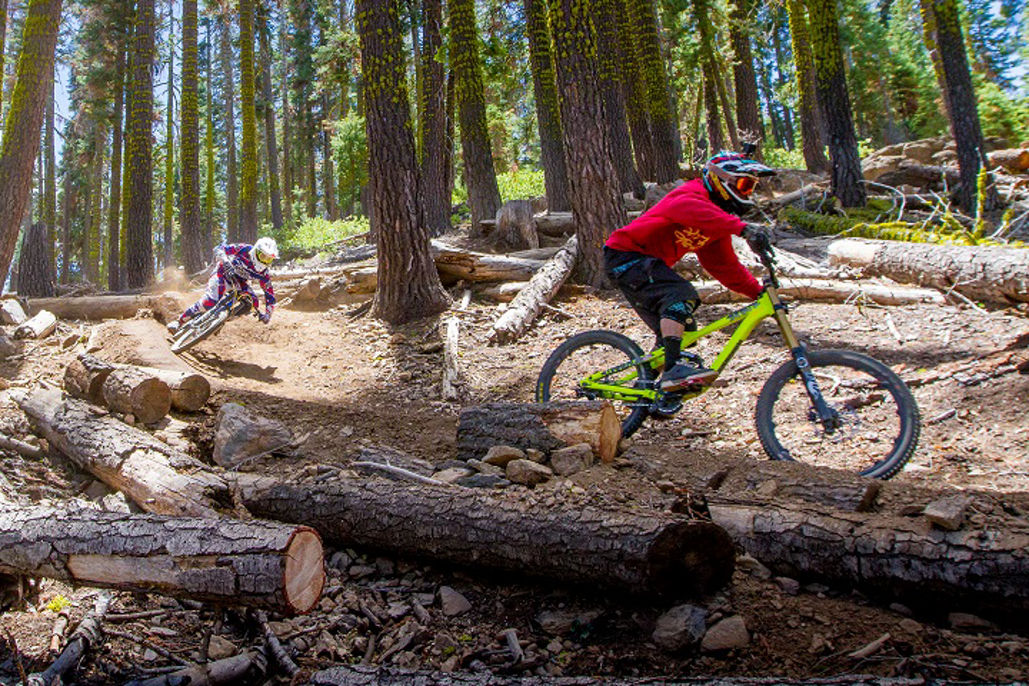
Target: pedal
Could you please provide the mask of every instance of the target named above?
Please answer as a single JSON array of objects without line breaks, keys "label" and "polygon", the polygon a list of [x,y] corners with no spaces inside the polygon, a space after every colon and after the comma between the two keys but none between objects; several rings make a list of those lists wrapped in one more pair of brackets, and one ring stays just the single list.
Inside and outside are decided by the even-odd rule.
[{"label": "pedal", "polygon": [[650,415],[657,419],[669,419],[675,416],[683,406],[682,393],[673,392],[671,393],[663,393],[656,398],[650,409]]}]

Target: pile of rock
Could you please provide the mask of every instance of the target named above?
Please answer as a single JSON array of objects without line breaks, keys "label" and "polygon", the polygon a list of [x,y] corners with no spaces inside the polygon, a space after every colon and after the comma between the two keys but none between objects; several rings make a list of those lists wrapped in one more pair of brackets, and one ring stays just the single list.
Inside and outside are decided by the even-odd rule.
[{"label": "pile of rock", "polygon": [[592,466],[595,460],[593,449],[586,443],[579,443],[545,453],[536,449],[522,449],[506,445],[494,445],[482,459],[455,460],[445,463],[440,470],[433,474],[433,479],[470,487],[503,488],[513,483],[531,487],[543,483],[556,476],[569,476]]}]

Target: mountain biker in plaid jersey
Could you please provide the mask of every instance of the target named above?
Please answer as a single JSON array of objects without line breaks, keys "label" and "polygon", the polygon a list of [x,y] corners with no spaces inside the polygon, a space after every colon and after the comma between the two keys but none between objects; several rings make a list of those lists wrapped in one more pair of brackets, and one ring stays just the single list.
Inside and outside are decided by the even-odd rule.
[{"label": "mountain biker in plaid jersey", "polygon": [[[217,267],[208,281],[204,297],[185,310],[176,322],[170,328],[176,331],[182,324],[214,306],[225,293],[231,278],[240,291],[250,296],[254,310],[258,312],[259,319],[264,323],[269,323],[276,300],[270,278],[269,267],[278,254],[276,242],[271,237],[262,237],[254,244],[221,244],[215,251]],[[256,279],[264,292],[265,312],[260,314],[258,297],[249,284],[249,279]]]},{"label": "mountain biker in plaid jersey", "polygon": [[769,240],[762,227],[744,222],[738,217],[754,206],[751,196],[759,177],[774,175],[774,170],[741,154],[722,152],[707,160],[701,178],[690,181],[674,189],[641,216],[611,234],[604,246],[605,265],[608,277],[617,285],[643,320],[656,334],[665,354],[665,368],[658,382],[659,396],[651,411],[660,416],[672,415],[681,405],[681,391],[709,384],[717,375],[717,371],[688,364],[682,360],[681,343],[683,331],[697,329],[693,315],[700,303],[698,293],[691,283],[672,269],[687,251],[696,253],[702,267],[727,288],[753,299],[760,297],[762,286],[740,262],[733,249],[731,239],[733,235],[742,235],[756,251],[769,248]]}]

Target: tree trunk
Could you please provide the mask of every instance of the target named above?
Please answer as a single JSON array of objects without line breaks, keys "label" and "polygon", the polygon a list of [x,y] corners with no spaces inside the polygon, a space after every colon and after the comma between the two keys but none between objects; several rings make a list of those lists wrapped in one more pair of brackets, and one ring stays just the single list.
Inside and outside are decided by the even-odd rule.
[{"label": "tree trunk", "polygon": [[620,422],[612,406],[606,401],[585,402],[523,403],[492,403],[466,408],[461,411],[457,433],[457,452],[459,460],[483,459],[492,446],[507,445],[523,449],[535,449],[547,454],[557,449],[580,443],[588,443],[597,458],[604,462],[611,462],[616,454],[621,434]]},{"label": "tree trunk", "polygon": [[256,0],[239,0],[239,28],[240,62],[242,134],[240,204],[240,215],[239,238],[241,242],[253,244],[257,239],[257,185],[259,173],[258,166],[256,119],[256,86],[254,52],[255,39],[254,26],[254,10]]},{"label": "tree trunk", "polygon": [[443,46],[442,27],[443,0],[423,0],[422,50],[422,104],[419,122],[421,133],[421,163],[422,201],[426,226],[430,236],[439,236],[451,228],[446,148],[451,145],[447,134],[446,87],[445,67],[436,57]]},{"label": "tree trunk", "polygon": [[577,236],[572,236],[556,255],[548,261],[535,273],[526,287],[522,289],[505,312],[493,325],[492,335],[498,342],[507,343],[516,340],[536,319],[543,306],[552,299],[570,274],[576,260],[577,252]]},{"label": "tree trunk", "polygon": [[[634,27],[636,56],[645,89],[645,105],[650,126],[653,148],[655,179],[659,185],[679,178],[677,118],[670,108],[669,88],[664,59],[661,54],[655,5],[647,0],[626,0]],[[593,80],[580,82],[584,84],[592,84]],[[568,136],[566,123],[566,147]]]},{"label": "tree trunk", "polygon": [[256,516],[288,521],[301,521],[317,529],[325,540],[341,546],[368,547],[395,554],[531,576],[588,587],[606,588],[634,594],[684,596],[707,593],[722,587],[731,578],[735,554],[724,531],[712,524],[669,514],[599,508],[579,503],[541,507],[525,497],[487,497],[478,490],[451,486],[411,485],[376,479],[357,483],[345,481],[310,485],[274,481],[241,474],[236,476],[243,505]]},{"label": "tree trunk", "polygon": [[[958,192],[958,204],[969,214],[978,215],[979,195],[979,174],[985,155],[985,151],[975,95],[964,44],[958,7],[955,0],[921,0],[923,21],[933,34],[934,42],[939,54],[943,78],[939,80],[941,91],[945,93],[952,134],[956,143],[961,182]],[[982,210],[993,210],[1000,206],[1000,199],[987,176],[982,194]],[[925,18],[931,12],[932,19]],[[934,46],[927,44],[929,50]]]},{"label": "tree trunk", "polygon": [[122,28],[116,35],[115,41],[116,57],[116,67],[114,85],[114,112],[112,120],[112,144],[108,214],[108,288],[112,291],[122,290],[121,232],[121,196],[123,117],[125,94],[125,48],[124,44],[125,34]]},{"label": "tree trunk", "polygon": [[313,529],[256,520],[215,519],[104,512],[85,509],[65,511],[42,507],[0,509],[0,571],[134,593],[152,593],[210,603],[258,607],[288,614],[308,612],[319,601],[325,580],[321,540]]},{"label": "tree trunk", "polygon": [[56,259],[55,248],[57,244],[57,224],[56,159],[55,136],[55,89],[54,68],[52,63],[49,78],[49,84],[46,103],[45,124],[45,175],[42,204],[42,219],[46,226],[46,240],[48,256],[47,273],[52,284],[56,284]]},{"label": "tree trunk", "polygon": [[198,54],[197,35],[198,13],[196,0],[182,0],[182,74],[180,154],[181,176],[181,206],[180,223],[182,260],[187,274],[195,274],[204,268],[206,261],[203,247],[200,190],[199,139],[198,66]]},{"label": "tree trunk", "polygon": [[271,76],[271,68],[272,56],[267,18],[267,10],[262,6],[258,14],[258,32],[260,43],[261,81],[262,95],[264,102],[265,138],[266,142],[268,179],[272,227],[275,232],[280,232],[284,224],[281,194],[279,180],[278,149],[276,135],[275,110],[275,101]]},{"label": "tree trunk", "polygon": [[[87,403],[73,399],[62,400],[59,390],[39,389],[18,399],[18,404],[50,444],[64,454],[77,465],[126,495],[145,511],[161,514],[215,517],[217,505],[228,502],[227,485],[201,463],[159,441],[146,432],[127,425],[109,416],[97,417]],[[179,467],[187,472],[180,474]]]},{"label": "tree trunk", "polygon": [[126,237],[126,264],[127,286],[131,288],[145,287],[153,277],[153,250],[151,233],[152,209],[152,127],[153,97],[152,78],[154,55],[154,0],[137,0],[132,41],[132,59],[128,89],[130,96],[126,130],[126,168],[127,182],[124,190],[128,198],[125,215]]},{"label": "tree trunk", "polygon": [[487,123],[481,60],[479,54],[474,2],[470,0],[451,0],[448,4],[450,15],[450,66],[455,76],[464,166],[464,179],[471,215],[472,235],[478,235],[480,220],[493,218],[501,205]]},{"label": "tree trunk", "polygon": [[832,169],[831,181],[833,193],[845,207],[856,207],[865,205],[866,192],[863,183],[851,105],[846,83],[839,32],[836,0],[808,0],[812,49],[817,88],[817,95],[826,124]]},{"label": "tree trunk", "polygon": [[[611,143],[600,94],[591,84],[597,83],[597,40],[587,6],[572,0],[561,0],[550,5],[550,16],[559,90],[561,94],[561,116],[564,138],[564,149],[572,209],[578,229],[579,259],[577,269],[581,281],[595,287],[604,287],[607,281],[603,266],[602,246],[609,233],[627,223],[618,178],[612,163]],[[666,154],[658,163],[660,180],[667,169]],[[663,71],[660,61],[656,68]]]},{"label": "tree trunk", "polygon": [[212,43],[210,25],[211,21],[210,17],[204,17],[205,33],[205,137],[206,171],[203,226],[201,240],[203,261],[206,264],[212,255],[215,231],[214,226],[214,214],[216,190],[215,185],[215,160],[214,137],[213,88],[212,83],[213,65],[211,49]]},{"label": "tree trunk", "polygon": [[609,130],[614,165],[620,182],[619,190],[623,193],[630,192],[636,197],[642,199],[645,193],[644,185],[634,165],[631,140],[626,112],[622,65],[625,61],[619,53],[618,26],[617,12],[621,6],[620,0],[597,0],[596,19],[598,42],[598,64],[599,88]]},{"label": "tree trunk", "polygon": [[35,222],[24,235],[18,263],[18,292],[20,296],[39,297],[52,297],[55,292],[54,261],[52,251],[53,244],[50,239],[48,226],[42,222]]},{"label": "tree trunk", "polygon": [[[167,103],[164,114],[166,127],[165,142],[165,163],[163,215],[164,225],[161,266],[167,268],[175,266],[174,253],[173,227],[174,217],[175,155],[174,99],[175,91],[174,87],[166,88]],[[174,74],[175,41],[174,34],[175,21],[174,17],[175,1],[168,1],[168,83],[175,83]]]},{"label": "tree trunk", "polygon": [[105,403],[112,411],[133,415],[136,421],[146,424],[152,424],[167,415],[171,406],[171,392],[167,384],[162,381],[133,368],[120,368],[112,371],[102,385],[102,391]]},{"label": "tree trunk", "polygon": [[761,149],[764,138],[764,132],[760,109],[753,54],[751,48],[749,28],[754,22],[753,10],[754,6],[753,0],[733,0],[730,15],[730,38],[733,46],[734,62],[733,68],[736,100],[737,123],[743,138],[758,145],[757,159],[762,159]]},{"label": "tree trunk", "polygon": [[28,206],[33,174],[33,167],[40,145],[40,135],[52,68],[61,13],[62,0],[29,0],[21,52],[18,60],[12,104],[7,114],[0,157],[0,284],[6,283],[22,219]]},{"label": "tree trunk", "polygon": [[419,181],[407,101],[401,35],[393,0],[363,0],[359,3],[360,33],[364,81],[377,87],[367,89],[365,96],[372,203],[378,235],[378,284],[374,307],[375,315],[395,325],[438,313],[447,307],[448,299],[442,287],[430,253],[428,233],[419,202]]},{"label": "tree trunk", "polygon": [[830,165],[824,154],[824,145],[819,115],[813,57],[808,36],[808,27],[802,0],[787,0],[792,47],[796,66],[796,82],[801,128],[802,148],[807,169],[813,173],[823,173],[830,170]]},{"label": "tree trunk", "polygon": [[232,64],[231,25],[226,8],[219,17],[220,30],[220,55],[222,70],[222,89],[224,113],[224,130],[226,155],[226,239],[230,244],[240,241],[238,176],[236,154],[235,129],[235,104],[234,77]]},{"label": "tree trunk", "polygon": [[978,247],[905,243],[889,241],[862,241],[845,239],[831,242],[827,249],[832,263],[861,267],[867,275],[884,276],[900,283],[913,283],[937,288],[948,292],[953,290],[971,299],[1000,303],[1029,302],[1029,251],[1002,247]]},{"label": "tree trunk", "polygon": [[547,15],[547,3],[543,0],[524,0],[524,8],[529,47],[534,94],[541,149],[541,164],[543,168],[545,185],[549,211],[567,211],[571,209],[568,193],[568,182],[563,149],[559,99],[551,50],[551,41]]}]

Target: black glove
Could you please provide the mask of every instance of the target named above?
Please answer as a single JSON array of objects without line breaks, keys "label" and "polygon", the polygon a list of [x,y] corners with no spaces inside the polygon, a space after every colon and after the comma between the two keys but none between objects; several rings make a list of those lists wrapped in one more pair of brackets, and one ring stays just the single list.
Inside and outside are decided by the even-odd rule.
[{"label": "black glove", "polygon": [[747,224],[740,234],[747,242],[752,251],[758,254],[768,253],[771,248],[771,243],[768,235],[765,229],[761,225],[753,224]]},{"label": "black glove", "polygon": [[268,324],[270,320],[271,314],[266,312],[267,313],[259,313],[258,318],[263,324]]}]

